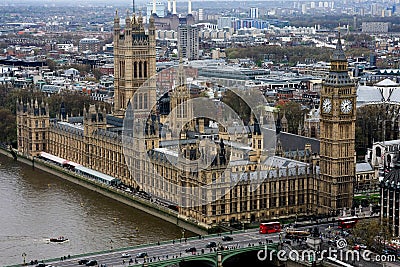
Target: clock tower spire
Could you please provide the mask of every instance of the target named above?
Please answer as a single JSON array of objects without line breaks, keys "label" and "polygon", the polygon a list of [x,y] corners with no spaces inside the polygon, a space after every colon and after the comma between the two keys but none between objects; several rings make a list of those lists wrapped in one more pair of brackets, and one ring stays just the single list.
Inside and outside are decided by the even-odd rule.
[{"label": "clock tower spire", "polygon": [[351,209],[353,201],[353,184],[355,177],[355,127],[356,113],[355,109],[356,97],[356,91],[355,84],[350,78],[348,74],[348,62],[343,50],[339,30],[337,46],[331,58],[331,65],[330,70],[327,76],[324,80],[321,95],[320,145],[320,172],[316,186],[319,193],[317,196],[318,212],[331,215],[345,209]]}]

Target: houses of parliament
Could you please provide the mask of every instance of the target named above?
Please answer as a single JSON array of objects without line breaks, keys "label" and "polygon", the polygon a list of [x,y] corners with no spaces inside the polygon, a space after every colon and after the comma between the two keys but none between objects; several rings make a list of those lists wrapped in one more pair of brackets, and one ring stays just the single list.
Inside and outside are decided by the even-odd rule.
[{"label": "houses of parliament", "polygon": [[[331,68],[321,91],[321,108],[320,141],[317,148],[306,138],[293,135],[293,138],[303,138],[301,142],[288,141],[301,145],[295,158],[286,156],[284,140],[277,135],[264,135],[263,119],[254,117],[245,134],[248,142],[244,144],[227,137],[229,130],[222,125],[209,129],[206,118],[193,118],[193,106],[189,103],[191,98],[182,66],[177,71],[178,75],[168,93],[170,112],[168,120],[159,114],[157,107],[150,103],[157,103],[157,84],[153,78],[156,73],[156,45],[154,19],[150,18],[148,29],[144,29],[141,16],[126,14],[125,28],[121,29],[119,16],[116,12],[114,20],[114,105],[111,115],[99,106],[84,107],[83,117],[68,117],[61,111],[57,118],[50,118],[48,105],[42,101],[17,102],[18,152],[29,157],[39,156],[42,151],[119,179],[124,184],[178,205],[180,214],[209,226],[221,223],[250,222],[317,214],[333,215],[352,207],[353,187],[355,176],[355,108],[356,92],[355,85],[348,76],[347,61],[339,40],[337,47],[331,58]],[[264,146],[272,138],[278,138],[276,148],[267,151]],[[214,136],[207,142],[201,142],[211,131]],[[134,113],[133,117],[129,124],[124,116]],[[204,151],[208,151],[212,157],[206,157]]]}]

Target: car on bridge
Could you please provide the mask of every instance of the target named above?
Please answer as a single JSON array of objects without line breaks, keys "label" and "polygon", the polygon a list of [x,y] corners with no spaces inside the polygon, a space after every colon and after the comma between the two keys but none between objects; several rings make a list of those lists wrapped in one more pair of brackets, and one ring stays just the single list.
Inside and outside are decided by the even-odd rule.
[{"label": "car on bridge", "polygon": [[216,242],[212,241],[210,242],[206,245],[206,248],[212,248],[217,247],[217,246]]},{"label": "car on bridge", "polygon": [[222,241],[231,241],[234,239],[230,236],[223,236],[222,239]]},{"label": "car on bridge", "polygon": [[121,258],[129,258],[132,256],[128,253],[122,253]]},{"label": "car on bridge", "polygon": [[186,254],[187,253],[191,252],[192,253],[196,252],[196,248],[195,247],[191,247],[186,249],[185,250]]},{"label": "car on bridge", "polygon": [[87,263],[90,261],[87,259],[80,259],[78,262],[79,265],[82,265]]},{"label": "car on bridge", "polygon": [[353,250],[363,250],[367,249],[367,246],[363,244],[356,244],[355,246],[354,244]]},{"label": "car on bridge", "polygon": [[87,265],[85,266],[94,266],[98,265],[97,261],[95,260],[91,260],[85,264]]},{"label": "car on bridge", "polygon": [[137,253],[136,258],[144,258],[148,256],[147,253],[148,252],[142,252],[138,254]]}]

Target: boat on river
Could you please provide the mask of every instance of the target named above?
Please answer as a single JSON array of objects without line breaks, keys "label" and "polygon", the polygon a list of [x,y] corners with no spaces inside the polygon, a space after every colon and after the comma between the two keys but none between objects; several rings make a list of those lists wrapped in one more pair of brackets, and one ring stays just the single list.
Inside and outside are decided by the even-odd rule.
[{"label": "boat on river", "polygon": [[65,236],[61,236],[57,238],[50,238],[50,242],[52,242],[59,243],[68,241],[68,238],[63,237]]}]

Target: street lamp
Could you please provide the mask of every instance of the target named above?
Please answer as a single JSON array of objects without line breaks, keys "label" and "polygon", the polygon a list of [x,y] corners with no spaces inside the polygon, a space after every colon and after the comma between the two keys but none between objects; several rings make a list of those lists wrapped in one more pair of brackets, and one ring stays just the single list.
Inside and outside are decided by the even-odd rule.
[{"label": "street lamp", "polygon": [[186,238],[185,237],[185,230],[183,227],[181,231],[182,233],[182,239]]},{"label": "street lamp", "polygon": [[23,261],[23,265],[26,265],[26,258],[27,254],[24,252],[22,253]]}]

